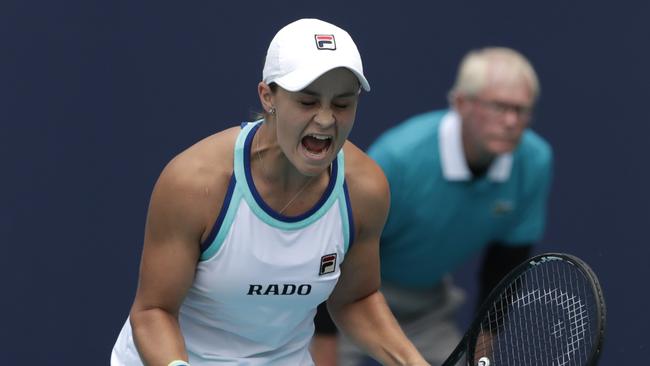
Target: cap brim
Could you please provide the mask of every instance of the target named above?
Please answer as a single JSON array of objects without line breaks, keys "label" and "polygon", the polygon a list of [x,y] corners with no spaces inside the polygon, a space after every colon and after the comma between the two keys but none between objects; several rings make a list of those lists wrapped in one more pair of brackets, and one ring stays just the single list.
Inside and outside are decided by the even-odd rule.
[{"label": "cap brim", "polygon": [[370,91],[370,86],[365,76],[354,68],[348,65],[313,65],[315,66],[301,68],[272,81],[278,84],[284,89],[288,91],[294,92],[302,90],[312,83],[322,75],[336,68],[343,67],[351,71],[358,79],[362,88],[366,91]]}]

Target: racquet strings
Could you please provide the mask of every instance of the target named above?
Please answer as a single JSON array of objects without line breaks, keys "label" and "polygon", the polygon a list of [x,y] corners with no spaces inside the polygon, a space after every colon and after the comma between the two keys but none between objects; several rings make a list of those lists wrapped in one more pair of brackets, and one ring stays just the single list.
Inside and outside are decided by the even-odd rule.
[{"label": "racquet strings", "polygon": [[487,357],[490,365],[529,365],[560,366],[583,365],[590,359],[596,338],[598,305],[589,277],[576,265],[564,260],[551,260],[529,268],[506,287],[490,308],[481,323],[473,354],[474,365],[483,357]]}]

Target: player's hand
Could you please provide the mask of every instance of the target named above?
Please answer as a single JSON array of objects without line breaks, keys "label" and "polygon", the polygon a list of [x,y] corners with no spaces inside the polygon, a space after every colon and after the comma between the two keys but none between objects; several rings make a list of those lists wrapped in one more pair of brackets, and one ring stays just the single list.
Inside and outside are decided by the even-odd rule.
[{"label": "player's hand", "polygon": [[490,361],[492,354],[492,333],[488,331],[480,331],[476,343],[476,347],[474,351],[474,365],[481,366],[490,366]]}]

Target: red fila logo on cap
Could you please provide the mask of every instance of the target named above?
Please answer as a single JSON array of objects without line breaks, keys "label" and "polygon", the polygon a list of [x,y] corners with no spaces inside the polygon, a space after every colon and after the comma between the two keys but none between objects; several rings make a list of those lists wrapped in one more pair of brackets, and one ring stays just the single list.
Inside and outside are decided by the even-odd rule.
[{"label": "red fila logo on cap", "polygon": [[328,254],[322,257],[321,260],[320,266],[319,275],[322,275],[334,272],[336,268],[336,264],[337,254],[335,253],[331,253],[333,254]]},{"label": "red fila logo on cap", "polygon": [[315,34],[315,39],[317,47],[320,50],[336,50],[336,45],[334,35],[325,35],[317,34],[316,36]]}]

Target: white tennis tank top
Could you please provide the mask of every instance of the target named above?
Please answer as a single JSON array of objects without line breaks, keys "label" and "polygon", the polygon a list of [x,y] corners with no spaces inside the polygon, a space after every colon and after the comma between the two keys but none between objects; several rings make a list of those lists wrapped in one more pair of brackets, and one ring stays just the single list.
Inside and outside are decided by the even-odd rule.
[{"label": "white tennis tank top", "polygon": [[[235,146],[234,171],[223,206],[209,237],[204,243],[194,282],[181,306],[179,320],[191,364],[195,366],[206,365],[314,365],[307,348],[314,331],[313,319],[318,305],[329,297],[340,275],[340,265],[351,242],[354,230],[347,189],[344,179],[344,159],[342,150],[332,165],[329,185],[317,204],[301,216],[289,217],[278,213],[265,204],[254,186],[250,169],[251,143],[261,121],[244,124]],[[142,365],[133,341],[128,318],[114,346],[111,365]]]}]

